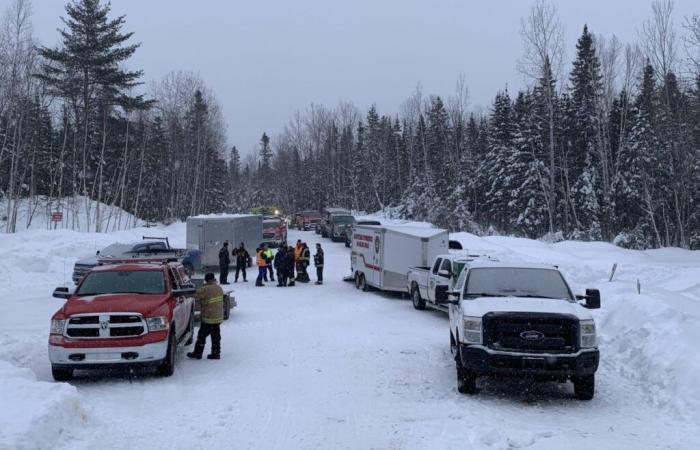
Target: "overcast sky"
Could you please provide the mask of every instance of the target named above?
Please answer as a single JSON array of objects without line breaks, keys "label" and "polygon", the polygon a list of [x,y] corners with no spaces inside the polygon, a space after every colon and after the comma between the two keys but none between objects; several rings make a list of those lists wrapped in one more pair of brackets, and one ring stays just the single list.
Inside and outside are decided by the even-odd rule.
[{"label": "overcast sky", "polygon": [[[508,85],[513,91],[524,84],[515,67],[522,50],[519,33],[520,21],[532,4],[532,0],[384,0],[278,0],[274,1],[188,0],[112,0],[113,14],[127,15],[125,30],[135,32],[134,40],[143,43],[128,66],[145,70],[146,81],[156,80],[173,70],[195,71],[199,74],[221,102],[228,126],[228,140],[245,154],[255,148],[263,131],[273,135],[280,131],[295,111],[304,109],[311,103],[334,105],[343,100],[352,101],[363,110],[374,102],[382,113],[394,113],[420,82],[426,94],[451,95],[460,73],[466,76],[472,107],[488,107],[496,92]],[[595,34],[616,35],[624,42],[635,41],[637,30],[651,12],[650,2],[645,0],[556,1],[566,32],[567,57],[573,57],[575,42],[585,22]],[[58,39],[59,16],[65,15],[63,0],[33,0],[35,36],[44,44],[55,45]],[[676,24],[679,29],[684,16],[700,12],[698,0],[676,0]],[[11,0],[0,0],[3,11]]]}]

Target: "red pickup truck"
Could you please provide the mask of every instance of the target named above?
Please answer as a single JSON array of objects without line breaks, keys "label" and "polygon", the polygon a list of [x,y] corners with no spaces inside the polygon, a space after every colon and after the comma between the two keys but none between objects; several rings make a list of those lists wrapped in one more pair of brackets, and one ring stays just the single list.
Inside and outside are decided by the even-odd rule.
[{"label": "red pickup truck", "polygon": [[194,287],[181,263],[162,261],[115,261],[91,269],[72,292],[66,287],[58,287],[52,296],[68,300],[52,317],[49,341],[49,356],[55,381],[65,381],[72,378],[74,370],[106,369],[115,367],[148,366],[155,367],[161,376],[173,375],[176,359],[177,345],[191,345],[194,328]]}]

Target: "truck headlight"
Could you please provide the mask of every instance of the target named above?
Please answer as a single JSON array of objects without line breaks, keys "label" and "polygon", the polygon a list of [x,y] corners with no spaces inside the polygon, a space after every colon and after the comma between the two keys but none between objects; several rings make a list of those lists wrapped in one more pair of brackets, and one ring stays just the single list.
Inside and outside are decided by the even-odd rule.
[{"label": "truck headlight", "polygon": [[473,317],[463,317],[463,331],[462,338],[465,343],[472,344],[477,344],[477,345],[482,343],[482,322],[481,318]]},{"label": "truck headlight", "polygon": [[154,317],[146,318],[146,322],[148,327],[149,332],[152,332],[166,330],[169,328],[169,323],[166,317],[160,316],[158,317]]},{"label": "truck headlight", "polygon": [[65,328],[66,320],[64,319],[52,319],[51,322],[51,326],[50,333],[53,334],[63,334]]},{"label": "truck headlight", "polygon": [[592,348],[597,346],[597,338],[595,324],[593,320],[585,320],[579,322],[580,336],[580,344],[581,348]]}]

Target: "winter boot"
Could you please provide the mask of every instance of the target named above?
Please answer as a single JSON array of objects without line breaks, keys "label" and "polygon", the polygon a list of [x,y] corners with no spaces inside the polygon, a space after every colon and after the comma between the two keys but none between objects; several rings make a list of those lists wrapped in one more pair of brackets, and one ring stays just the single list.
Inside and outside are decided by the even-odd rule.
[{"label": "winter boot", "polygon": [[207,357],[207,359],[212,360],[218,360],[220,359],[220,355],[218,354],[209,354]]},{"label": "winter boot", "polygon": [[189,358],[198,360],[202,359],[202,355],[194,352],[190,352],[185,355]]}]

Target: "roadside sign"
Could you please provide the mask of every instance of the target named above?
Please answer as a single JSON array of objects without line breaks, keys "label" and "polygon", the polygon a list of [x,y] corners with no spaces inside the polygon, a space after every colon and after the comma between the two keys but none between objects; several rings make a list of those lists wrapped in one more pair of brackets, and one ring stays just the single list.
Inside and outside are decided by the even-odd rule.
[{"label": "roadside sign", "polygon": [[54,222],[58,222],[62,221],[63,215],[63,214],[61,211],[51,212],[51,221]]}]

